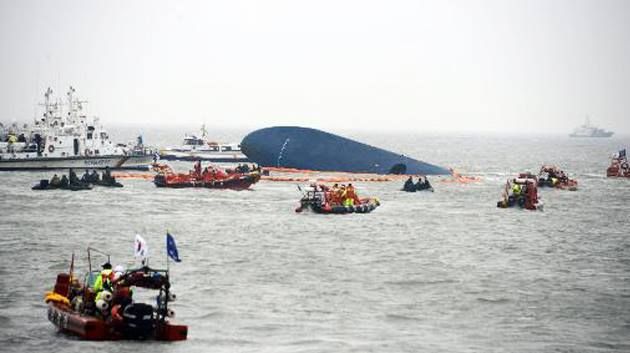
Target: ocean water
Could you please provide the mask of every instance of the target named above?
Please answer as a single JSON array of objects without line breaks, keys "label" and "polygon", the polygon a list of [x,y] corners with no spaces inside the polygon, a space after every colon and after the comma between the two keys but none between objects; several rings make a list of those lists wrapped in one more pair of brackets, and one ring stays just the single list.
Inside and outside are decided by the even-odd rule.
[{"label": "ocean water", "polygon": [[[262,181],[248,191],[189,189],[158,189],[147,180],[123,180],[124,189],[97,188],[89,192],[33,191],[29,188],[50,172],[0,172],[0,352],[82,352],[86,351],[145,352],[630,352],[630,180],[607,179],[605,173],[611,153],[624,146],[630,147],[630,138],[573,139],[563,136],[393,135],[356,133],[352,137],[481,177],[481,182],[466,185],[442,183],[438,177],[431,178],[436,192],[406,193],[399,191],[403,182],[355,183],[360,195],[379,197],[383,205],[370,214],[337,216],[294,212],[300,196],[295,183]],[[171,265],[173,290],[178,296],[176,321],[189,325],[189,340],[176,343],[140,342],[86,342],[61,334],[47,321],[43,293],[53,287],[56,274],[68,268],[71,252],[76,252],[78,273],[87,269],[85,249],[90,246],[109,251],[115,264],[133,265],[133,238],[137,232],[147,239],[152,267],[165,265],[165,234],[167,229],[176,237],[182,262]],[[495,208],[504,180],[520,171],[537,171],[542,163],[556,163],[579,182],[579,191],[541,190],[544,212]],[[166,145],[178,143],[183,131],[156,130],[145,133],[145,142]],[[240,132],[224,132],[221,137],[237,139]]]}]

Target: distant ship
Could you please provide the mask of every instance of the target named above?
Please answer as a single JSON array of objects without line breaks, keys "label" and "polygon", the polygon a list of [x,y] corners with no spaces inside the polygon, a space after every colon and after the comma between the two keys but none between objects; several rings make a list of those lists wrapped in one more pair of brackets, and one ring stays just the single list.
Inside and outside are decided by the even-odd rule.
[{"label": "distant ship", "polygon": [[215,162],[235,162],[233,163],[247,162],[248,158],[242,153],[240,145],[236,143],[219,143],[207,140],[207,132],[204,125],[202,125],[200,138],[196,135],[185,135],[182,145],[166,148],[160,151],[160,158],[167,160],[184,160],[188,161],[201,160]]},{"label": "distant ship", "polygon": [[28,170],[77,168],[102,169],[107,167],[112,168],[147,168],[152,163],[154,152],[144,146],[140,136],[136,145],[112,143],[108,134],[99,123],[99,119],[95,117],[88,117],[83,110],[87,102],[78,100],[74,97],[75,89],[70,87],[67,96],[67,101],[57,100],[53,101],[51,87],[45,92],[44,113],[41,118],[36,119],[32,125],[25,124],[21,126],[14,124],[7,126],[0,123],[0,170]]},{"label": "distant ship", "polygon": [[585,123],[581,126],[575,129],[569,136],[572,137],[611,137],[614,133],[614,132],[601,129],[591,125],[588,117],[587,116]]},{"label": "distant ship", "polygon": [[388,151],[343,137],[315,129],[300,127],[271,127],[252,132],[245,137],[241,143],[244,152],[250,160],[264,167],[275,167],[292,168],[309,170],[352,172],[361,173],[443,175],[452,174],[445,168],[413,159],[404,155]]}]

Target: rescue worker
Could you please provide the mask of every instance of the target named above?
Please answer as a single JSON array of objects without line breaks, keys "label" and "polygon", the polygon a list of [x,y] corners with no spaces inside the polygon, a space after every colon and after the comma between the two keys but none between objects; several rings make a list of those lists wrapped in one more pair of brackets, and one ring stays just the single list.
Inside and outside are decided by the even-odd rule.
[{"label": "rescue worker", "polygon": [[201,161],[197,161],[194,166],[194,171],[197,176],[201,175],[202,168],[201,165]]},{"label": "rescue worker", "polygon": [[8,147],[7,145],[8,152],[14,152],[14,144],[18,142],[17,138],[13,132],[9,133],[8,138],[7,137]]},{"label": "rescue worker", "polygon": [[516,179],[513,180],[512,191],[513,195],[518,198],[520,196],[522,189],[521,185],[520,185],[516,183]]},{"label": "rescue worker", "polygon": [[408,176],[410,177],[405,181],[403,188],[404,191],[415,191],[416,187],[414,184],[412,176]]},{"label": "rescue worker", "polygon": [[94,183],[95,183],[101,180],[100,179],[98,172],[94,169],[91,174],[90,177],[90,181]]},{"label": "rescue worker", "polygon": [[90,183],[90,175],[87,168],[82,176],[81,181],[84,183]]},{"label": "rescue worker", "polygon": [[114,277],[114,274],[112,269],[112,265],[108,262],[102,265],[102,270],[96,278],[94,283],[93,288],[98,298],[98,293],[105,289],[111,289],[112,281]]},{"label": "rescue worker", "polygon": [[49,185],[53,187],[57,188],[61,186],[61,181],[57,174],[54,174],[50,181]]},{"label": "rescue worker", "polygon": [[111,177],[111,172],[108,166],[107,166],[102,176],[102,180],[105,182],[111,182],[112,176]]},{"label": "rescue worker", "polygon": [[431,189],[432,187],[432,186],[429,181],[427,177],[425,175],[424,179],[424,183],[425,189]]},{"label": "rescue worker", "polygon": [[[99,309],[104,309],[99,306],[99,302],[108,301],[102,298],[102,294],[106,291],[113,294],[113,287],[112,282],[114,278],[114,274],[112,270],[112,265],[108,262],[102,265],[102,270],[99,275],[96,276],[94,283],[93,288],[95,295],[94,301]],[[105,308],[109,307],[109,302],[105,307]]]},{"label": "rescue worker", "polygon": [[69,185],[69,181],[66,175],[62,175],[59,186],[61,188],[67,188]]},{"label": "rescue worker", "polygon": [[347,206],[357,205],[361,203],[358,197],[352,184],[350,183],[349,183],[346,189],[346,200],[345,202]]},{"label": "rescue worker", "polygon": [[81,184],[81,182],[77,176],[73,169],[69,169],[69,181],[70,185],[77,185]]},{"label": "rescue worker", "polygon": [[418,181],[415,185],[415,187],[417,191],[421,191],[427,189],[427,185],[426,184],[424,180],[423,182],[422,176],[418,176]]}]

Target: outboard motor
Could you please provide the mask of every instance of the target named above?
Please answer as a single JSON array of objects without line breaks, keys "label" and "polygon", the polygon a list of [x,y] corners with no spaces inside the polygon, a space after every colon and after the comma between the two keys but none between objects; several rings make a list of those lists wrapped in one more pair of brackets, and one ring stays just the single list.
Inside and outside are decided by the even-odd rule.
[{"label": "outboard motor", "polygon": [[153,335],[155,327],[154,312],[152,305],[141,303],[133,303],[126,307],[123,312],[124,333],[127,338],[138,339],[145,339],[149,338]]}]

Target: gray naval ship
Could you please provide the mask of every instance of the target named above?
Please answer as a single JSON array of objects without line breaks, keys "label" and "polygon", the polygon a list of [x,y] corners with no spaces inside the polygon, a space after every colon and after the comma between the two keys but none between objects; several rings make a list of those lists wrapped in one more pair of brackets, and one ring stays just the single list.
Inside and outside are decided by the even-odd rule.
[{"label": "gray naval ship", "polygon": [[610,137],[615,133],[613,132],[598,128],[590,124],[590,120],[587,116],[585,123],[579,127],[574,130],[569,136],[572,137]]},{"label": "gray naval ship", "polygon": [[25,124],[21,126],[16,123],[6,126],[0,123],[0,170],[29,170],[77,168],[101,169],[105,168],[130,169],[147,169],[157,152],[144,146],[140,137],[135,145],[129,144],[116,144],[111,140],[107,131],[102,128],[97,117],[88,117],[83,110],[87,102],[74,98],[74,88],[70,87],[65,101],[53,99],[50,87],[45,93],[44,114],[31,124]]}]

